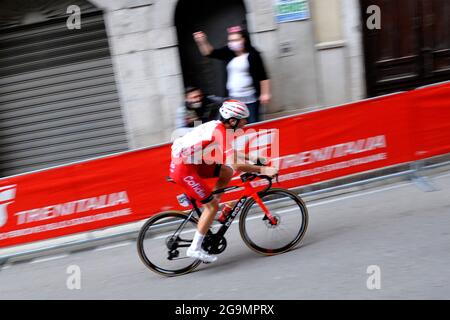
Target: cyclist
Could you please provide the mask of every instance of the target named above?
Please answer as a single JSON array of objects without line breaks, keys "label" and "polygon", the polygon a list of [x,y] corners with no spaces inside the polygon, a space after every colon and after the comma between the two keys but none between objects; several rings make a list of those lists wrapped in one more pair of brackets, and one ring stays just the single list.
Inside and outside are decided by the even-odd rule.
[{"label": "cyclist", "polygon": [[219,206],[221,195],[215,195],[204,179],[218,177],[214,190],[225,188],[233,176],[235,171],[248,172],[255,172],[274,177],[279,172],[276,168],[268,166],[258,166],[250,164],[245,161],[237,161],[243,158],[248,161],[247,155],[238,154],[231,146],[230,136],[229,131],[233,132],[244,127],[250,114],[247,106],[242,102],[235,100],[226,100],[219,109],[220,120],[213,120],[196,127],[190,132],[174,141],[172,148],[172,161],[170,165],[170,176],[174,181],[185,189],[187,195],[202,204],[204,208],[198,223],[197,229],[192,242],[187,251],[187,256],[202,260],[204,262],[214,262],[218,257],[209,254],[202,249],[202,242],[212,223]]}]

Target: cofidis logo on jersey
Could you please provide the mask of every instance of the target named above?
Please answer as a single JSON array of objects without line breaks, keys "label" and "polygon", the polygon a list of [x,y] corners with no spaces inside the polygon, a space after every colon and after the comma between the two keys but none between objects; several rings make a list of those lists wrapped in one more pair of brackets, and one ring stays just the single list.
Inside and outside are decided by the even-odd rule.
[{"label": "cofidis logo on jersey", "polygon": [[0,187],[0,228],[4,226],[6,223],[8,219],[8,214],[7,209],[8,205],[14,202],[16,191],[16,185],[8,185],[10,186],[6,186]]}]

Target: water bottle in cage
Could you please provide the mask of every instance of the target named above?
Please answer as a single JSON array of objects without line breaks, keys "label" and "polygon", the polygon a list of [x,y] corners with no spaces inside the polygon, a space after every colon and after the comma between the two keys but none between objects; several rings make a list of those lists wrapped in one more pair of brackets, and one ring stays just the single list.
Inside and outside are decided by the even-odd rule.
[{"label": "water bottle in cage", "polygon": [[182,193],[184,194],[177,195],[177,199],[180,205],[184,207],[188,207],[190,206],[190,202],[189,199],[186,194]]}]

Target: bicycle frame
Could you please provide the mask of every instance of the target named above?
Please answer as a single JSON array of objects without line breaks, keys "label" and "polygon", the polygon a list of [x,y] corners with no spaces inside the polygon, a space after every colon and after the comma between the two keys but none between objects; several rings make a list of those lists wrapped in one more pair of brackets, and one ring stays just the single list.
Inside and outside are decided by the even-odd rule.
[{"label": "bicycle frame", "polygon": [[[276,225],[277,221],[271,214],[260,198],[258,193],[264,192],[271,188],[272,184],[272,178],[267,176],[247,173],[241,176],[242,183],[235,186],[228,187],[221,189],[215,190],[212,194],[218,194],[237,189],[244,188],[240,195],[239,199],[233,207],[231,211],[227,216],[225,221],[221,227],[214,235],[222,236],[224,235],[231,225],[231,224],[241,210],[244,205],[246,201],[249,197],[253,198],[257,204],[261,207],[265,214],[265,218],[269,220],[271,224]],[[261,191],[257,191],[250,183],[256,178],[260,178],[268,180],[269,186]],[[189,199],[193,207],[188,217],[191,217],[195,211],[200,218],[201,212],[199,208],[194,199]],[[184,222],[179,229],[184,227]],[[209,234],[212,231],[208,231]]]},{"label": "bicycle frame", "polygon": [[[301,199],[294,193],[281,188],[272,189],[272,178],[267,176],[249,173],[239,176],[243,183],[213,191],[217,195],[232,190],[236,191],[238,199],[223,223],[216,233],[209,229],[201,244],[201,248],[207,253],[214,255],[222,253],[227,247],[227,240],[224,236],[236,217],[240,213],[239,229],[242,239],[249,248],[264,255],[272,255],[286,252],[300,242],[306,230],[308,222],[308,215],[306,207]],[[150,260],[143,242],[148,239],[163,239],[168,250],[166,260],[178,260],[188,258],[192,255],[182,255],[178,249],[192,246],[192,235],[198,228],[198,220],[194,213],[201,217],[202,213],[197,202],[190,198],[191,209],[187,213],[174,210],[164,212],[148,220],[141,229],[137,243],[139,256],[146,266],[158,273],[169,276],[184,274],[191,271],[201,263],[201,259],[191,260],[184,266],[177,265],[168,267],[159,264],[160,260]],[[280,229],[283,233],[282,222],[280,217],[281,211],[276,211],[287,206],[289,208],[298,206],[302,220],[297,233],[285,244],[276,247],[264,245],[261,247],[248,231],[247,224],[247,216],[251,220],[258,219],[260,228],[265,226],[269,229]],[[257,179],[265,179],[269,182],[267,186],[255,185],[250,182]],[[168,228],[162,230],[163,236],[158,232],[151,231],[149,235],[146,233],[154,228],[158,230],[159,226]],[[263,213],[255,214],[252,209],[254,205],[258,210],[262,209]],[[285,205],[285,196],[295,201]],[[267,207],[275,211],[271,214]],[[175,182],[169,178],[166,181]],[[277,203],[282,202],[281,208]],[[276,203],[275,208],[270,205]],[[180,198],[180,203],[184,204]],[[189,222],[189,228],[186,227]]]}]

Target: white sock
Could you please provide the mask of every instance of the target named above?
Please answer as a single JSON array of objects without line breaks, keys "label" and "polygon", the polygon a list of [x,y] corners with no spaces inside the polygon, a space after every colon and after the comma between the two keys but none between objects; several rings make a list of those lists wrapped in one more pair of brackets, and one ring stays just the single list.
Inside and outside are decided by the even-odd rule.
[{"label": "white sock", "polygon": [[196,231],[192,242],[190,247],[195,250],[197,250],[201,249],[201,245],[203,241],[204,237],[199,231]]}]

